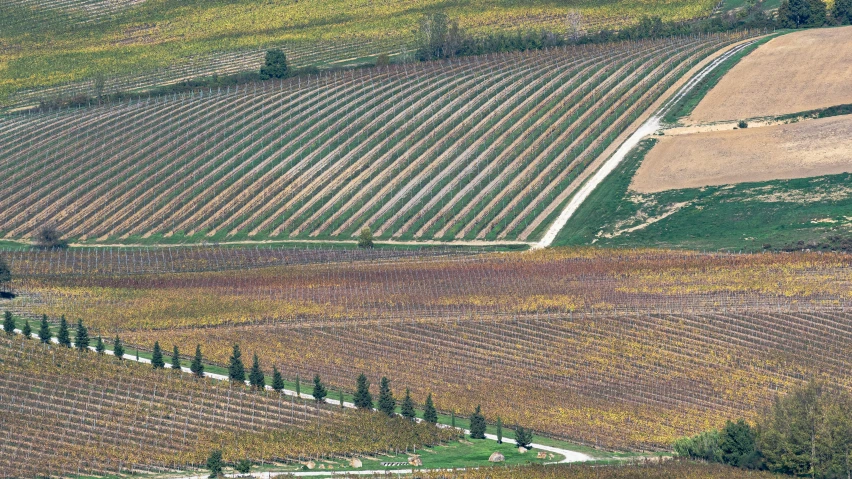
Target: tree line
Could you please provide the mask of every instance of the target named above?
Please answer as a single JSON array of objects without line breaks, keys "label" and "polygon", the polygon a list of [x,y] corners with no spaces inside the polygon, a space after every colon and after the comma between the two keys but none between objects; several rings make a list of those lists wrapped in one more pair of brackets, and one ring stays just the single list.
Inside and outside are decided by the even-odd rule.
[{"label": "tree line", "polygon": [[759,416],[753,426],[742,419],[735,422],[729,421],[723,429],[707,431],[692,437],[681,438],[674,443],[674,450],[679,456],[725,464],[746,469],[768,470],[775,473],[826,479],[845,478],[852,476],[852,394],[839,387],[811,380],[807,385],[793,390],[784,396],[777,398],[771,406]]}]

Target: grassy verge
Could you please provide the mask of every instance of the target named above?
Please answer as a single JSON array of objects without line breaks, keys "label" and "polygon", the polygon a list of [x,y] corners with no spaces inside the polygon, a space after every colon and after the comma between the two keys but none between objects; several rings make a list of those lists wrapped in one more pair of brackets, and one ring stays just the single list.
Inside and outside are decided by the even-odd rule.
[{"label": "grassy verge", "polygon": [[849,173],[809,178],[674,190],[651,194],[640,194],[629,191],[629,185],[645,154],[657,142],[653,138],[642,142],[608,178],[592,193],[557,237],[554,245],[597,245],[609,247],[659,247],[703,250],[756,251],[809,249],[852,251],[852,191],[849,187],[852,177]]}]

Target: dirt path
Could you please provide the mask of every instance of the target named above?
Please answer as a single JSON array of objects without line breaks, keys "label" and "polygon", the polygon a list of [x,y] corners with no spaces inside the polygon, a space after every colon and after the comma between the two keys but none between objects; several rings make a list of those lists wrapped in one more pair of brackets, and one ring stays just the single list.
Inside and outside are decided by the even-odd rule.
[{"label": "dirt path", "polygon": [[[399,474],[410,473],[410,470],[402,470],[391,471],[387,470],[338,472],[330,471],[286,472],[260,472],[251,474],[252,477],[264,478],[290,474],[298,476],[321,476],[355,474],[359,475],[382,474]],[[564,459],[550,464],[562,463],[583,462],[593,460],[591,456],[578,452],[560,448],[533,443],[531,445],[532,449],[561,455]],[[124,354],[123,359],[131,361],[137,361],[144,364],[150,364],[151,360],[144,358],[138,358],[134,355]],[[227,376],[208,372],[204,372],[205,377],[221,381],[229,381]],[[339,406],[341,402],[335,399],[325,398],[326,403]],[[280,393],[290,396],[297,396],[296,391],[285,389]],[[343,401],[343,407],[352,409],[356,408],[353,403]],[[185,479],[206,478],[206,476],[184,476],[176,479]],[[299,398],[312,400],[313,396],[304,393],[298,395]],[[497,441],[497,436],[490,434],[485,434],[486,439]],[[515,439],[503,438],[503,442],[510,444],[516,444]],[[187,367],[181,367],[181,373],[192,374],[191,370]],[[163,368],[170,370],[172,365],[166,362]],[[24,334],[20,329],[14,329],[15,334]],[[38,333],[32,333],[31,338],[38,339]],[[113,355],[113,351],[107,349],[104,354]],[[58,345],[58,340],[54,337],[51,342]],[[440,423],[438,427],[451,427]],[[470,434],[470,430],[464,430],[464,434]],[[271,386],[267,385],[266,390],[272,390]],[[418,469],[420,473],[429,469]],[[95,351],[95,347],[89,346],[90,350]]]},{"label": "dirt path", "polygon": [[676,102],[690,91],[706,76],[727,59],[753,43],[757,40],[750,40],[732,47],[709,63],[681,87],[679,91],[665,103],[661,109],[642,124],[616,151],[579,189],[544,235],[541,241],[532,248],[536,249],[548,247],[553,243],[557,235],[580,206],[591,193],[621,162],[626,156],[642,139],[658,130],[663,116]]}]

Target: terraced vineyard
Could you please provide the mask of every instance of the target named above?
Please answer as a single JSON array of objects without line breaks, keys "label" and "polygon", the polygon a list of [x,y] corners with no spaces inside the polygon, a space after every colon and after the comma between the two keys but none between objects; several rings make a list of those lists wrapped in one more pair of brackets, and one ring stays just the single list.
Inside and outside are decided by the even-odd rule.
[{"label": "terraced vineyard", "polygon": [[[88,250],[63,253],[17,252],[6,256],[13,270],[24,264],[28,272],[12,282],[18,296],[2,305],[23,315],[83,318],[93,331],[112,337],[116,332],[128,343],[149,349],[155,339],[168,350],[174,345],[187,352],[201,343],[207,359],[225,365],[235,342],[293,378],[320,375],[335,389],[351,390],[352,378],[363,372],[374,380],[387,375],[397,384],[410,385],[415,402],[421,405],[431,391],[440,410],[467,414],[481,402],[487,417],[588,444],[617,448],[666,448],[675,437],[722,425],[730,417],[752,417],[776,395],[814,376],[851,388],[847,375],[852,337],[850,310],[850,257],[842,254],[785,254],[739,255],[657,251],[553,250],[526,253],[502,253],[479,256],[370,258],[371,252],[327,259],[322,265],[310,261],[312,253],[282,263],[280,252],[250,253],[235,249],[232,259],[191,249],[172,268],[164,251],[156,267],[145,268],[145,256],[139,254],[87,256]],[[129,274],[127,264],[138,264],[138,274]],[[188,264],[208,271],[189,272]],[[224,271],[209,271],[220,263]]]},{"label": "terraced vineyard", "polygon": [[[273,393],[255,393],[217,381],[195,380],[188,375],[158,371],[126,360],[123,364],[114,358],[41,345],[37,341],[3,335],[0,344],[0,427],[11,433],[0,442],[0,466],[8,477],[68,477],[80,475],[111,475],[134,472],[167,472],[202,466],[211,449],[221,449],[226,461],[248,458],[260,464],[275,461],[302,461],[324,457],[389,451],[446,440],[452,435],[436,428],[372,414],[345,413],[334,407],[320,408],[315,403]],[[353,434],[366,429],[372,434]]]},{"label": "terraced vineyard", "polygon": [[0,118],[0,142],[12,146],[0,152],[0,167],[12,172],[4,184],[0,207],[8,213],[0,234],[12,238],[26,237],[48,222],[76,238],[101,239],[162,237],[245,238],[350,238],[367,225],[382,239],[536,239],[556,216],[578,174],[673,83],[702,58],[747,35],[742,33],[624,43],[602,47],[576,47],[522,54],[505,54],[418,65],[403,65],[156,98],[68,111]]}]

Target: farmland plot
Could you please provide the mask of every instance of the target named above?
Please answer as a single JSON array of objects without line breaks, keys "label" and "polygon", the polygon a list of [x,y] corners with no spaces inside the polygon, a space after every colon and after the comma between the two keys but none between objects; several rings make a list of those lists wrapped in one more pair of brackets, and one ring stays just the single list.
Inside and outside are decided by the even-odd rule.
[{"label": "farmland plot", "polygon": [[11,146],[0,153],[0,166],[12,172],[0,196],[0,208],[9,213],[0,230],[8,238],[28,237],[49,222],[74,237],[92,240],[185,237],[201,239],[351,239],[366,225],[386,239],[498,239],[534,241],[541,230],[530,225],[547,224],[563,190],[673,83],[701,59],[748,35],[739,33],[492,55],[416,65],[401,65],[130,101],[86,109],[0,117],[0,142]]}]

